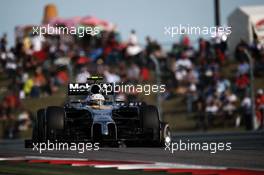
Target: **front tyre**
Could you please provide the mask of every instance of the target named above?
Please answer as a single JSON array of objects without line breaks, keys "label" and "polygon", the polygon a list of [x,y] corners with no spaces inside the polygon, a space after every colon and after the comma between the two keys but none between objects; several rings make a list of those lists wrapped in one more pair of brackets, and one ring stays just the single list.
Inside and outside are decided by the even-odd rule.
[{"label": "front tyre", "polygon": [[54,140],[59,139],[59,136],[63,134],[64,126],[65,116],[65,112],[63,107],[53,106],[48,106],[46,110],[46,130],[47,140]]},{"label": "front tyre", "polygon": [[158,109],[154,106],[150,105],[146,106],[143,106],[141,109],[141,116],[143,125],[143,129],[147,136],[150,136],[151,133],[151,137],[147,137],[147,140],[145,141],[149,141],[150,138],[151,140],[151,142],[154,143],[154,144],[159,142],[160,140],[160,125]]},{"label": "front tyre", "polygon": [[45,109],[39,109],[37,112],[37,114],[33,128],[32,139],[35,142],[41,142],[46,140],[46,135],[45,131],[46,133],[45,126]]}]

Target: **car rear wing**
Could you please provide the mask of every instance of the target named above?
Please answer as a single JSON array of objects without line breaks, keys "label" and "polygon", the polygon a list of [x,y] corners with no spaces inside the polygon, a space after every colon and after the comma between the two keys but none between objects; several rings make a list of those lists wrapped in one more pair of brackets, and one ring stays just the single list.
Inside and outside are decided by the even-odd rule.
[{"label": "car rear wing", "polygon": [[113,95],[114,93],[113,84],[111,83],[69,83],[68,86],[68,95],[89,95],[96,94],[109,95]]},{"label": "car rear wing", "polygon": [[113,95],[114,93],[113,86],[111,83],[107,83],[103,82],[104,78],[101,76],[92,76],[87,78],[87,83],[69,83],[68,86],[68,95],[87,95],[96,94],[109,95]]}]

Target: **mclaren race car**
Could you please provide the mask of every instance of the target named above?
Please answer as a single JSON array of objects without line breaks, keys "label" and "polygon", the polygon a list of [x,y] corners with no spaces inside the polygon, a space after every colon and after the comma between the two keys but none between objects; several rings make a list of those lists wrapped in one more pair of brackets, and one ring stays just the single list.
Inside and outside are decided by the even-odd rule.
[{"label": "mclaren race car", "polygon": [[103,143],[130,143],[139,144],[150,143],[153,145],[163,145],[165,141],[170,141],[170,132],[169,125],[161,121],[157,107],[140,102],[127,102],[127,103],[115,100],[115,95],[112,91],[107,91],[112,85],[108,83],[99,83],[103,79],[99,77],[93,77],[88,79],[87,83],[70,83],[68,86],[68,94],[76,96],[86,96],[86,99],[71,100],[62,107],[58,106],[50,106],[38,110],[35,124],[33,128],[32,141],[34,142],[59,141],[87,141]]}]

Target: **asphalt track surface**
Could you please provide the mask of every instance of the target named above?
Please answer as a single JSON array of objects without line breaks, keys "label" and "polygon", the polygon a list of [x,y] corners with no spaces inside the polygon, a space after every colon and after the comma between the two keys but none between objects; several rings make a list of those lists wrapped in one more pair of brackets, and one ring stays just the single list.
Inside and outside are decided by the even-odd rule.
[{"label": "asphalt track surface", "polygon": [[188,134],[173,134],[172,142],[177,142],[181,139],[182,141],[199,142],[205,142],[209,143],[216,142],[232,142],[232,151],[219,151],[213,155],[208,151],[175,151],[173,154],[164,148],[133,147],[121,148],[108,148],[106,147],[102,148],[98,151],[87,151],[83,153],[79,153],[76,151],[46,151],[40,154],[39,152],[31,150],[33,148],[24,148],[24,140],[0,140],[0,157],[34,156],[38,156],[62,158],[86,158],[92,160],[104,160],[143,161],[158,162],[179,163],[197,165],[222,166],[231,168],[264,169],[264,131],[259,131],[255,132],[225,133],[214,133],[206,134],[202,133]]}]

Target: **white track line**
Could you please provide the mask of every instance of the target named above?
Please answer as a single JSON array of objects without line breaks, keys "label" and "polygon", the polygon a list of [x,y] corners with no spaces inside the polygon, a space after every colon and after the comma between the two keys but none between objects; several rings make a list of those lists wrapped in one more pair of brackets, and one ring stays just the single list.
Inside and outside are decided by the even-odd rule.
[{"label": "white track line", "polygon": [[25,159],[30,160],[34,160],[32,159],[37,160],[64,160],[79,161],[89,161],[88,159],[82,158],[65,158],[53,157],[39,156],[25,156]]},{"label": "white track line", "polygon": [[170,163],[166,163],[156,162],[157,163],[149,164],[126,164],[108,165],[96,165],[93,167],[98,168],[116,168],[120,170],[125,170],[142,169],[174,169],[172,168],[179,169],[214,169],[223,170],[227,169],[226,167],[210,166],[193,165],[187,164]]},{"label": "white track line", "polygon": [[26,158],[24,157],[2,157],[1,156],[0,161],[4,161],[15,160],[26,160]]}]

